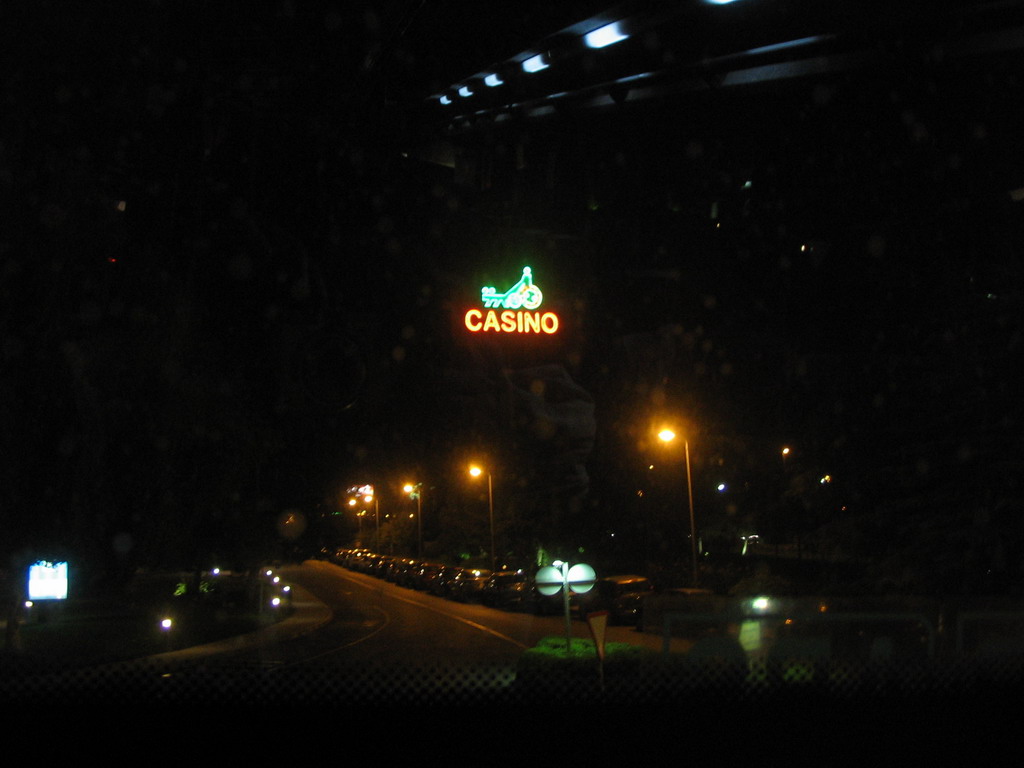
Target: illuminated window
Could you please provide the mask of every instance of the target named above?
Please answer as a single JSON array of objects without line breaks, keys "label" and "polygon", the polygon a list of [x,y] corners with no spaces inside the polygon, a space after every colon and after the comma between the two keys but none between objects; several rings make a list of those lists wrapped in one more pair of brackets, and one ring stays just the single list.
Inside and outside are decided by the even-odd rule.
[{"label": "illuminated window", "polygon": [[522,65],[523,71],[530,73],[534,73],[545,69],[549,66],[543,54],[538,54],[525,60]]},{"label": "illuminated window", "polygon": [[590,48],[602,48],[627,39],[629,36],[623,33],[618,22],[614,22],[589,32],[584,37],[585,45]]}]

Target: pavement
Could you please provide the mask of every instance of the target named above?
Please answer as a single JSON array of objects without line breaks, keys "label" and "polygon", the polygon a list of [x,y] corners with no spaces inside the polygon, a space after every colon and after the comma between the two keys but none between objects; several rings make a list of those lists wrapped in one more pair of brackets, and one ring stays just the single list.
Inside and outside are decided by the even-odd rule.
[{"label": "pavement", "polygon": [[329,607],[303,588],[292,584],[292,597],[290,613],[286,618],[253,632],[224,639],[209,643],[157,654],[147,658],[156,661],[185,660],[203,656],[230,653],[257,647],[268,642],[291,639],[309,633],[330,622],[333,614]]},{"label": "pavement", "polygon": [[[193,659],[205,656],[231,653],[256,647],[267,642],[293,638],[313,631],[332,620],[332,611],[311,593],[298,585],[293,585],[290,607],[286,617],[255,631],[225,638],[211,642],[142,657],[157,662]],[[94,619],[106,625],[105,629],[132,615],[103,604],[95,608],[84,608],[76,606],[82,612],[78,614],[79,618],[83,615],[92,616],[92,610],[96,611]],[[80,635],[73,632],[59,631],[47,642],[60,648],[61,636],[69,643],[77,643]],[[0,648],[7,628],[7,619],[5,615],[0,620]],[[61,630],[61,622],[51,619],[54,629]],[[74,658],[74,652],[69,649],[68,658]],[[126,644],[126,651],[130,653],[131,647]],[[138,656],[132,656],[132,660],[138,660]]]}]

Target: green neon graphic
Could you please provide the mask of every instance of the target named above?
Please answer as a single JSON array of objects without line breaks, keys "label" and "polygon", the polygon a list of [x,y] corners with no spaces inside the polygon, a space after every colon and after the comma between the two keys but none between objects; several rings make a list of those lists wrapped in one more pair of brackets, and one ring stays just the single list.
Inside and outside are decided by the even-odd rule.
[{"label": "green neon graphic", "polygon": [[524,267],[521,279],[507,291],[499,295],[494,287],[482,287],[481,295],[484,306],[489,308],[498,307],[513,309],[525,308],[532,311],[541,305],[543,297],[542,293],[532,280],[532,271],[530,267]]}]

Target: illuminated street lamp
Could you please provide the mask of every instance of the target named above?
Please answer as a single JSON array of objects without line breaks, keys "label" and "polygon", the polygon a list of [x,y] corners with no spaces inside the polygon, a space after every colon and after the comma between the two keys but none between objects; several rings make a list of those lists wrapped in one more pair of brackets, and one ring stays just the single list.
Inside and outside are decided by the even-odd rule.
[{"label": "illuminated street lamp", "polygon": [[[696,587],[698,583],[697,552],[697,544],[694,509],[690,460],[688,439],[684,438],[684,446],[687,480],[691,537],[692,562],[693,574],[693,586]],[[665,428],[658,433],[659,440],[667,444],[673,441],[677,435],[671,429]]]},{"label": "illuminated street lamp", "polygon": [[421,558],[422,556],[422,483],[410,484],[412,483],[406,483],[403,488],[404,492],[417,501],[417,533],[418,537],[417,552],[417,556]]},{"label": "illuminated street lamp", "polygon": [[[489,516],[491,548],[491,568],[492,572],[496,571],[496,563],[493,508],[493,495],[492,478],[491,473],[487,470],[488,488]],[[469,469],[469,474],[474,477],[478,477],[486,471],[475,465],[471,465]]]},{"label": "illuminated street lamp", "polygon": [[[368,504],[372,501],[374,502],[376,535],[376,543],[375,548],[378,553],[380,550],[380,532],[379,509],[379,500],[372,485],[367,484],[349,489],[349,493],[357,496],[361,496],[363,501]],[[356,506],[357,502],[357,498],[352,497],[348,502],[349,506]]]}]

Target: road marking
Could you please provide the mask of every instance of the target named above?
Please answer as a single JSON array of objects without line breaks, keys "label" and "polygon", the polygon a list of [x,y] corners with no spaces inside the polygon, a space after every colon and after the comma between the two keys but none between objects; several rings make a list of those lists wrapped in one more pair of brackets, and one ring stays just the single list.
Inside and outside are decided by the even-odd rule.
[{"label": "road marking", "polygon": [[[397,594],[388,593],[388,596],[392,599],[432,611],[438,614],[460,622],[514,645],[523,650],[531,647],[493,629],[462,617],[439,609],[424,603],[412,600]],[[367,589],[376,590],[380,596],[384,594],[383,585],[378,579],[371,576],[365,577],[371,582],[365,584],[359,580],[352,578],[352,575],[340,569],[342,576]]]},{"label": "road marking", "polygon": [[[348,643],[340,645],[322,653],[312,656],[306,656],[301,659],[287,663],[283,662],[279,662],[279,668],[289,667],[303,664],[317,660],[351,648],[370,639],[387,627],[391,622],[390,616],[382,609],[373,605],[373,609],[379,611],[383,617],[383,621],[379,624],[375,630]],[[374,626],[369,622],[362,622],[363,626]],[[272,669],[271,672],[276,670]]]}]

